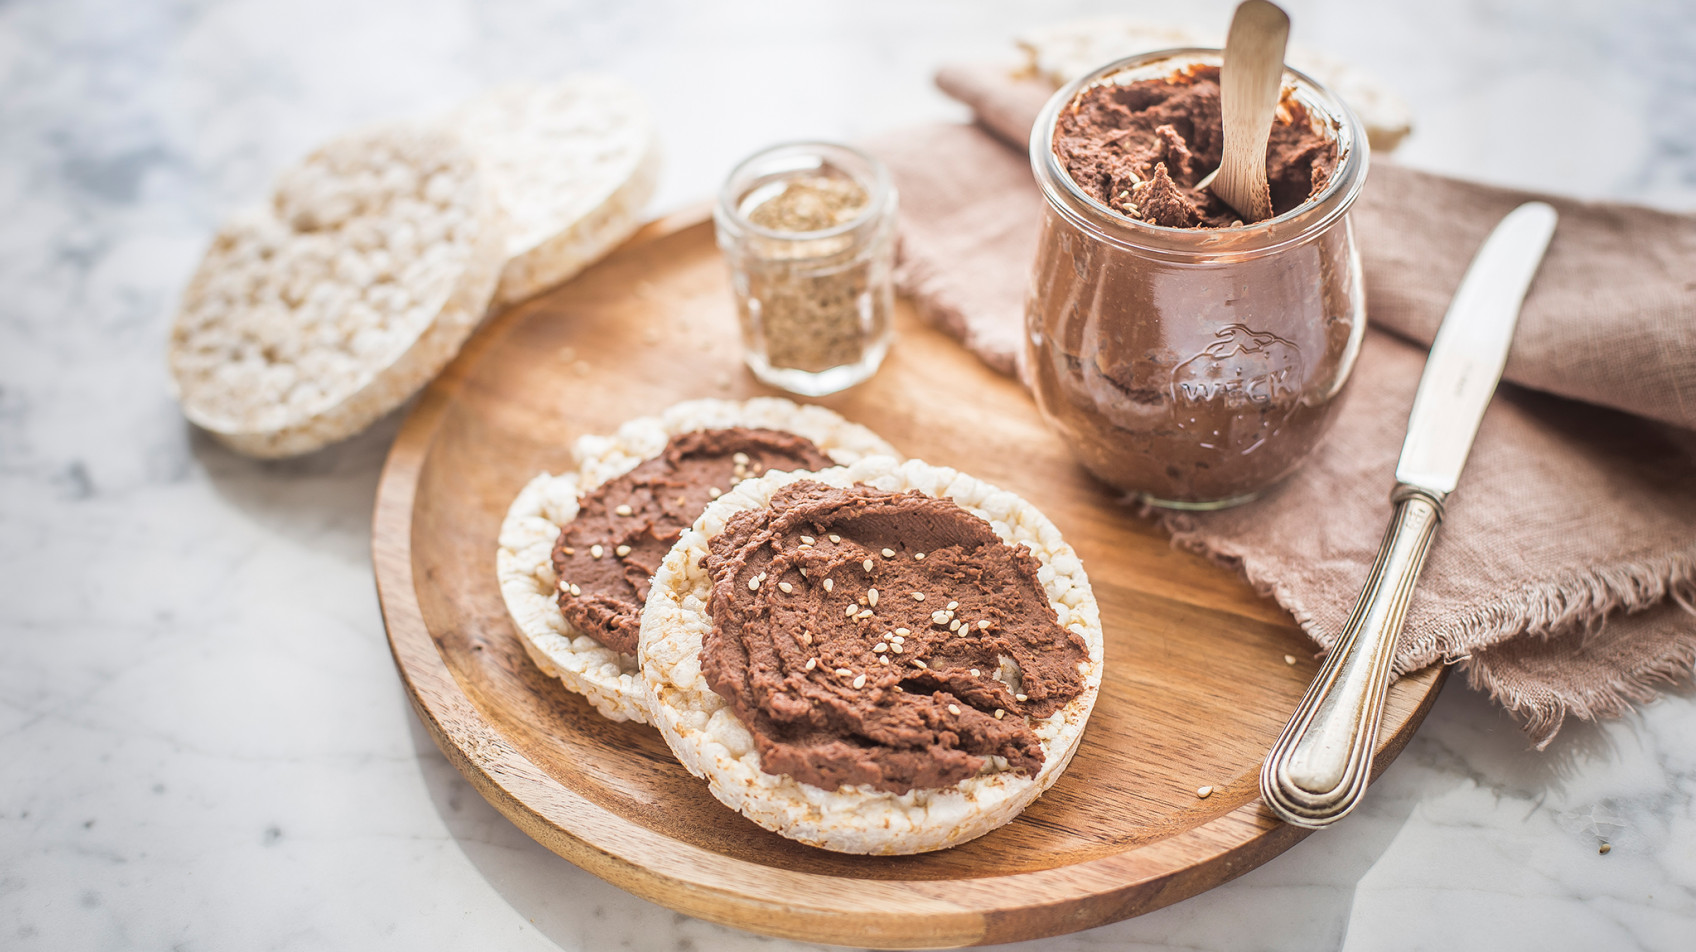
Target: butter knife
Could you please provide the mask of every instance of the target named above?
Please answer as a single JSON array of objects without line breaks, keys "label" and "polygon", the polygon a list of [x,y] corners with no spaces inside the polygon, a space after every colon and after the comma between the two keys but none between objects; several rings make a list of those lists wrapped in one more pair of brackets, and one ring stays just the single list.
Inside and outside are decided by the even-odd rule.
[{"label": "butter knife", "polygon": [[1286,728],[1271,748],[1261,770],[1260,787],[1265,802],[1282,820],[1314,830],[1339,820],[1359,803],[1369,778],[1398,635],[1429,548],[1506,361],[1520,308],[1555,228],[1557,214],[1548,204],[1532,202],[1517,207],[1495,227],[1471,262],[1439,328],[1417,390],[1391,496],[1394,513],[1364,587],[1341,634]]}]

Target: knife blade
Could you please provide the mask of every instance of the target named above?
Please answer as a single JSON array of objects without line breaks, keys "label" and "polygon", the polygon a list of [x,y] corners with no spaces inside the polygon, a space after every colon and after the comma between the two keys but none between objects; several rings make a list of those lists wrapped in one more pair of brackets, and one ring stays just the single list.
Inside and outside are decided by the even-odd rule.
[{"label": "knife blade", "polygon": [[1447,310],[1432,346],[1418,388],[1396,474],[1397,481],[1444,495],[1454,490],[1487,405],[1491,399],[1505,364],[1521,306],[1554,231],[1557,213],[1543,202],[1530,202],[1509,213],[1489,235],[1474,258]]},{"label": "knife blade", "polygon": [[1557,215],[1549,205],[1531,201],[1510,212],[1488,236],[1466,272],[1435,337],[1417,390],[1391,496],[1394,512],[1367,581],[1341,634],[1287,726],[1269,751],[1259,778],[1262,796],[1275,815],[1297,826],[1319,829],[1339,819],[1357,806],[1370,778],[1374,749],[1398,636],[1426,555],[1505,364],[1521,306],[1552,236]]}]

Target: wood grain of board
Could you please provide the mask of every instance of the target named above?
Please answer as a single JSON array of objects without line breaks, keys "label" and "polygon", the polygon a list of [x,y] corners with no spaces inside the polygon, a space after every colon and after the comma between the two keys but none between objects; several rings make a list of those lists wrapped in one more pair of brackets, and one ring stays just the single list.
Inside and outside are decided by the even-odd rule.
[{"label": "wood grain of board", "polygon": [[[391,450],[379,487],[372,543],[379,595],[395,661],[417,712],[446,755],[491,803],[549,850],[624,889],[685,913],[754,931],[821,942],[880,947],[946,947],[1046,937],[1137,915],[1203,891],[1263,863],[1307,834],[1274,819],[1257,798],[1258,765],[1316,670],[1311,644],[1283,612],[1229,572],[1178,550],[1078,468],[1022,390],[900,307],[896,342],[882,370],[867,384],[819,402],[878,431],[905,454],[965,470],[1027,497],[1049,515],[1083,559],[1100,603],[1106,639],[1106,673],[1097,705],[1073,764],[1052,789],[1009,826],[950,850],[909,857],[851,857],[804,847],[763,830],[721,805],[677,763],[652,728],[611,722],[532,666],[506,614],[493,573],[498,526],[512,497],[537,471],[568,469],[570,441],[692,397],[738,398],[769,393],[741,369],[728,279],[707,221],[694,213],[652,224],[611,257],[569,284],[493,318],[418,400]],[[1402,679],[1391,691],[1379,741],[1379,771],[1399,753],[1435,698],[1444,673],[1433,667]]]}]

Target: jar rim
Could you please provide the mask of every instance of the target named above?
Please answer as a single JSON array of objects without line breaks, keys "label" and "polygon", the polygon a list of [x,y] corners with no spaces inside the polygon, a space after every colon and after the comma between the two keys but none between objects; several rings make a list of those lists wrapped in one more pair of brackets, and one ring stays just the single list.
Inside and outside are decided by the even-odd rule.
[{"label": "jar rim", "polygon": [[1363,126],[1348,105],[1326,86],[1301,71],[1284,66],[1283,83],[1311,113],[1317,112],[1327,120],[1339,148],[1337,168],[1319,194],[1286,212],[1252,224],[1222,228],[1183,228],[1158,225],[1121,215],[1087,194],[1061,165],[1052,145],[1055,127],[1061,111],[1087,89],[1113,80],[1116,75],[1168,64],[1176,68],[1222,64],[1223,50],[1201,47],[1188,47],[1153,51],[1112,61],[1064,85],[1049,98],[1032,129],[1029,150],[1034,176],[1049,205],[1079,225],[1119,244],[1180,258],[1251,257],[1272,253],[1322,230],[1344,214],[1358,196],[1366,177],[1371,152]]},{"label": "jar rim", "polygon": [[[879,159],[854,146],[821,140],[795,140],[768,146],[743,159],[728,174],[718,193],[715,215],[721,226],[729,226],[770,240],[807,242],[847,235],[863,228],[883,215],[894,194],[893,180],[886,166]],[[781,231],[756,224],[743,213],[740,205],[750,190],[752,171],[762,164],[787,159],[817,159],[816,164],[774,168],[772,174],[796,173],[829,166],[846,174],[864,189],[867,195],[867,203],[852,219],[829,228],[803,232]]]}]

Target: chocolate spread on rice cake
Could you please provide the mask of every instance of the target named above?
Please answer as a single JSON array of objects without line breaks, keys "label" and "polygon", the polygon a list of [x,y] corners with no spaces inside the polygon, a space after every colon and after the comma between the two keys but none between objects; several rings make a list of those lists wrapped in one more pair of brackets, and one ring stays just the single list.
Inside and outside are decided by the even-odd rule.
[{"label": "chocolate spread on rice cake", "polygon": [[562,614],[572,626],[610,648],[630,655],[636,653],[641,613],[654,573],[685,527],[691,525],[710,501],[742,480],[770,471],[817,470],[837,465],[823,451],[804,437],[776,430],[735,427],[689,432],[673,437],[660,455],[644,461],[628,473],[607,481],[580,499],[578,516],[563,527],[552,554],[553,566],[559,581],[557,598]]},{"label": "chocolate spread on rice cake", "polygon": [[1061,627],[1038,577],[1039,564],[1027,547],[1004,544],[988,523],[950,501],[914,491],[892,493],[861,485],[840,489],[803,479],[776,492],[768,508],[738,512],[710,543],[706,565],[712,580],[712,630],[704,637],[700,667],[712,689],[727,700],[755,740],[763,770],[826,789],[857,783],[899,794],[915,788],[945,788],[976,775],[996,756],[1014,771],[1034,776],[1046,758],[1024,715],[1051,716],[1085,690],[1079,667],[1089,657],[1081,637]]}]

